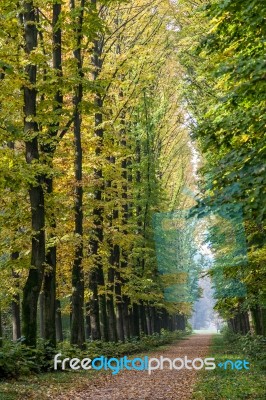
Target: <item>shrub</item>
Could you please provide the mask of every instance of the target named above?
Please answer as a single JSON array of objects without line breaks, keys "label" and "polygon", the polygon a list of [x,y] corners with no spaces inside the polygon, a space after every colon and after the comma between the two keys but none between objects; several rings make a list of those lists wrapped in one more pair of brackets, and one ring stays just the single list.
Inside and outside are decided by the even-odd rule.
[{"label": "shrub", "polygon": [[94,341],[87,342],[86,346],[86,350],[82,350],[66,341],[58,344],[57,349],[49,347],[48,343],[43,340],[39,340],[36,349],[27,347],[22,342],[12,343],[6,343],[0,352],[0,378],[16,378],[22,375],[27,375],[33,373],[40,373],[46,371],[53,370],[53,361],[55,353],[61,353],[63,358],[72,358],[76,357],[80,359],[88,357],[92,359],[101,356],[118,358],[127,355],[145,352],[153,349],[156,347],[170,343],[187,333],[180,331],[170,332],[165,330],[161,330],[160,334],[156,333],[152,335],[143,335],[139,338],[132,338],[124,342],[120,342],[116,343],[112,342]]},{"label": "shrub", "polygon": [[263,362],[266,358],[266,340],[263,336],[253,335],[249,333],[245,335],[237,334],[233,333],[231,329],[225,328],[222,333],[223,333],[223,337],[225,341],[230,347],[230,352],[235,353],[243,353],[247,357],[260,363],[263,364]]}]

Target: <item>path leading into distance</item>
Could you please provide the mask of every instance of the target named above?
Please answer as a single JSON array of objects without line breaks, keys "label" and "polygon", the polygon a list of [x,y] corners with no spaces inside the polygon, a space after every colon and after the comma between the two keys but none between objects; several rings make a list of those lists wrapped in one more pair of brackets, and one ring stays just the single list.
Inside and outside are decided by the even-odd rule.
[{"label": "path leading into distance", "polygon": [[[149,376],[148,371],[132,371],[124,370],[115,375],[108,373],[96,375],[93,379],[88,381],[88,386],[77,392],[73,389],[52,399],[61,400],[187,400],[192,398],[193,388],[197,377],[198,371],[185,369],[177,370],[164,369],[162,370],[153,370]],[[177,358],[184,358],[186,355],[188,359],[203,358],[207,356],[208,350],[212,335],[196,334],[167,347],[167,349],[159,349],[155,352],[149,353],[149,357],[153,357],[158,358],[162,356],[172,359]]]}]

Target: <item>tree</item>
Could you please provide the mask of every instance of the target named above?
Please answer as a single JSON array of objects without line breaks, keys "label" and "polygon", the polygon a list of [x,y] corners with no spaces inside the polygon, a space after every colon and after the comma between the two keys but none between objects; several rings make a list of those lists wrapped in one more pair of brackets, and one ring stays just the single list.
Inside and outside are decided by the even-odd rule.
[{"label": "tree", "polygon": [[[242,271],[241,280],[247,287],[247,295],[245,299],[239,299],[232,302],[219,302],[217,306],[222,312],[230,310],[233,316],[249,309],[259,309],[260,319],[265,319],[265,292],[256,279],[265,275],[264,257],[265,249],[264,233],[265,229],[265,154],[264,150],[265,138],[263,130],[265,85],[264,81],[265,67],[263,61],[263,36],[265,32],[262,20],[262,13],[265,6],[262,1],[255,1],[251,3],[247,1],[239,2],[231,0],[207,2],[203,8],[196,10],[205,23],[198,30],[198,43],[191,52],[183,52],[183,63],[185,67],[186,98],[193,117],[193,131],[203,153],[204,163],[202,170],[203,181],[201,187],[202,194],[198,204],[198,212],[201,213],[209,207],[221,208],[227,204],[235,205],[241,203],[243,208],[250,262],[246,266],[240,265],[236,268],[227,268],[225,275],[231,278],[237,278]],[[260,254],[261,259],[254,257],[254,253]]]},{"label": "tree", "polygon": [[[39,129],[36,120],[37,97],[36,88],[37,65],[31,62],[26,65],[25,69],[26,81],[23,86],[24,104],[24,137],[27,163],[35,170],[33,173],[33,182],[29,186],[29,193],[31,210],[32,232],[32,240],[31,263],[27,280],[23,290],[22,312],[23,318],[23,323],[22,330],[27,345],[36,345],[37,322],[37,304],[43,278],[45,257],[45,214],[44,193],[42,185],[43,180],[43,176],[42,172],[38,170],[39,157],[39,143],[38,139]],[[25,49],[26,55],[30,58],[37,46],[36,10],[32,1],[25,1],[23,4],[22,19],[24,27]]]}]

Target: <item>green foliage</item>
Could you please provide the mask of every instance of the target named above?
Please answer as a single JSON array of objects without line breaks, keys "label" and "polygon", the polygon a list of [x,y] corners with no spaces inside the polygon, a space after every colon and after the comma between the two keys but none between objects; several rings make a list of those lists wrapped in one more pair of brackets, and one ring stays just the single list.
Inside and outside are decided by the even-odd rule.
[{"label": "green foliage", "polygon": [[24,345],[23,342],[19,342],[15,343],[6,343],[0,350],[0,379],[5,378],[17,378],[22,375],[26,375],[34,373],[38,373],[50,370],[53,366],[52,359],[54,354],[54,349],[48,347],[44,342],[40,342],[37,348],[31,348]]},{"label": "green foliage", "polygon": [[[193,132],[198,139],[206,157],[206,163],[203,169],[206,179],[205,193],[204,200],[208,203],[242,202],[244,206],[245,213],[249,218],[254,217],[261,222],[265,217],[265,162],[266,158],[264,129],[265,123],[265,70],[263,40],[265,28],[262,22],[262,16],[265,10],[265,2],[261,0],[239,2],[233,0],[213,2],[203,14],[209,21],[205,34],[200,39],[195,54],[200,63],[193,66],[194,73],[208,81],[212,92],[206,92],[203,79],[198,88],[192,83],[193,89],[189,92],[197,103],[197,125]],[[204,92],[204,102],[198,101]]]},{"label": "green foliage", "polygon": [[[0,103],[0,226],[0,276],[2,283],[0,301],[3,310],[7,310],[15,296],[26,296],[23,290],[31,269],[39,258],[38,271],[44,268],[46,277],[57,271],[57,299],[67,299],[67,307],[62,311],[69,313],[72,281],[70,267],[76,258],[75,251],[84,242],[81,266],[84,271],[85,301],[90,301],[89,276],[97,261],[103,274],[104,283],[95,282],[100,296],[113,296],[115,306],[119,301],[113,287],[121,283],[121,293],[133,303],[172,310],[163,299],[163,286],[158,276],[151,215],[157,211],[174,209],[179,205],[181,192],[189,172],[189,141],[178,86],[177,61],[173,51],[175,47],[172,32],[167,28],[175,15],[168,1],[106,1],[86,2],[82,9],[82,0],[70,3],[41,0],[36,3],[8,1],[0,5],[0,80],[1,84]],[[81,145],[83,152],[83,177],[78,182],[75,178],[75,148],[72,135],[77,127],[76,107],[72,100],[78,88],[83,90],[78,106],[81,124]],[[83,234],[75,232],[75,205],[77,188],[82,188]],[[44,204],[39,208],[33,205],[29,190],[35,188],[44,194]],[[32,94],[32,115],[26,115],[25,88]],[[29,28],[34,37],[35,47],[29,51],[25,41],[29,39],[25,31]],[[35,243],[42,243],[42,260],[32,253]],[[99,211],[103,236],[97,234],[95,214]],[[93,241],[98,241],[96,254],[92,254],[87,245]],[[108,269],[114,269],[116,282],[108,282]],[[119,261],[112,261],[113,246],[118,246]],[[81,53],[81,65],[77,67],[77,51]],[[32,8],[31,16],[26,17],[26,5]],[[32,240],[36,234],[45,236],[44,240]],[[35,148],[29,152],[30,142]],[[77,46],[77,35],[82,43]],[[55,261],[49,256],[56,253]],[[30,124],[34,129],[24,128]],[[36,228],[37,220],[42,224]],[[189,313],[189,305],[184,312]],[[32,20],[25,24],[28,17]]]},{"label": "green foliage", "polygon": [[230,331],[226,329],[223,335],[215,336],[213,340],[212,345],[209,351],[209,356],[215,358],[216,363],[223,362],[229,359],[233,361],[245,359],[250,362],[250,370],[243,370],[239,371],[230,369],[224,370],[220,368],[210,371],[205,371],[201,372],[198,382],[194,390],[193,397],[194,400],[203,400],[207,399],[214,400],[228,399],[235,400],[246,399],[263,400],[265,397],[265,374],[261,360],[265,357],[265,341],[259,337],[253,337],[249,335],[242,337],[235,335]]},{"label": "green foliage", "polygon": [[225,326],[221,332],[223,336],[224,342],[226,345],[230,347],[230,354],[237,354],[241,353],[248,359],[256,360],[256,364],[265,369],[266,367],[265,363],[266,355],[266,341],[264,337],[257,335],[253,335],[250,333],[243,335],[233,333],[232,330]]},{"label": "green foliage", "polygon": [[129,339],[124,342],[105,342],[98,340],[87,342],[85,351],[79,349],[75,346],[71,346],[68,341],[59,344],[57,351],[62,353],[62,357],[75,357],[84,358],[89,356],[92,359],[100,356],[109,357],[121,357],[125,355],[129,355],[143,352],[151,350],[157,347],[172,343],[172,342],[181,338],[190,333],[189,328],[185,333],[182,331],[176,331],[172,332],[162,329],[160,334],[156,333],[149,335],[142,335],[140,339],[136,338]]},{"label": "green foliage", "polygon": [[[265,74],[266,70],[264,56],[265,25],[263,21],[265,10],[265,1],[261,0],[248,1],[219,0],[215,1],[205,1],[189,9],[194,26],[185,29],[189,37],[186,42],[185,50],[180,50],[180,57],[184,70],[184,96],[191,115],[191,127],[193,135],[202,153],[202,165],[200,173],[198,204],[195,209],[200,215],[209,210],[220,210],[225,205],[242,207],[247,243],[249,263],[239,262],[237,266],[231,267],[229,263],[223,272],[224,278],[239,279],[247,290],[246,295],[237,296],[231,301],[218,301],[216,308],[228,317],[240,307],[247,309],[257,304],[262,307],[265,302],[265,233],[266,192],[265,167],[266,163],[265,108]],[[228,255],[228,249],[224,246],[224,254]],[[200,25],[194,21],[198,17]],[[214,248],[214,256],[218,252]],[[242,297],[241,304],[238,297]],[[191,31],[195,34],[192,38]]]},{"label": "green foliage", "polygon": [[92,359],[100,356],[111,357],[121,357],[125,355],[129,355],[149,351],[157,347],[172,343],[174,341],[180,339],[190,332],[189,328],[186,333],[179,331],[170,332],[162,329],[161,334],[146,335],[142,335],[140,339],[133,338],[125,342],[118,342],[118,343],[98,341],[88,342],[86,346],[86,350],[82,350],[77,346],[70,345],[70,342],[63,342],[59,344],[57,349],[49,348],[44,341],[40,340],[36,349],[27,347],[21,343],[5,343],[4,347],[0,349],[0,379],[5,378],[18,378],[23,375],[36,374],[53,370],[53,358],[56,353],[62,353],[62,358],[72,358],[76,357],[81,359],[89,356]]}]

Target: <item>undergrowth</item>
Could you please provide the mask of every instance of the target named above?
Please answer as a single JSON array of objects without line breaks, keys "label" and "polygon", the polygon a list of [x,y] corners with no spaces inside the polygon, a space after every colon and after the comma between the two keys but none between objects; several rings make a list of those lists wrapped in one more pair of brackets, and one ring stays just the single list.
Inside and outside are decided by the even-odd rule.
[{"label": "undergrowth", "polygon": [[194,390],[193,400],[239,400],[243,399],[248,400],[263,400],[266,398],[265,375],[266,367],[265,363],[266,357],[266,345],[265,338],[258,336],[254,336],[250,334],[244,336],[235,334],[227,329],[220,335],[215,335],[213,339],[212,345],[209,351],[209,356],[215,358],[216,365],[223,363],[227,360],[231,360],[234,362],[237,360],[245,360],[249,362],[249,370],[244,369],[240,370],[229,368],[225,369],[217,367],[213,370],[208,370],[200,373],[198,381]]},{"label": "undergrowth", "polygon": [[160,334],[156,333],[152,335],[143,335],[139,338],[133,338],[126,341],[117,343],[113,342],[91,341],[86,343],[86,349],[82,350],[75,346],[73,346],[68,342],[59,343],[56,349],[51,348],[43,341],[39,339],[37,348],[30,348],[25,346],[22,342],[14,343],[10,342],[5,344],[0,350],[0,379],[13,378],[18,378],[24,375],[36,374],[53,370],[53,358],[56,353],[61,353],[63,358],[72,358],[76,357],[80,359],[88,357],[92,359],[100,356],[111,357],[117,357],[144,352],[163,345],[171,343],[175,340],[189,333],[189,328],[186,332],[180,331],[169,332],[163,329]]}]

